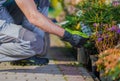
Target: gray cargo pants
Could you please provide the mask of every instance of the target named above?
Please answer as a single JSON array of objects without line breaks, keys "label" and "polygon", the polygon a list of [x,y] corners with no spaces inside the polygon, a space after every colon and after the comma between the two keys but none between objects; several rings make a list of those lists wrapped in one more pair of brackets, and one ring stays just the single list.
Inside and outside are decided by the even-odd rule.
[{"label": "gray cargo pants", "polygon": [[[44,39],[44,31],[41,30],[34,26],[35,25],[30,24],[26,18],[19,9],[16,4],[13,4],[6,7],[2,6],[2,1],[0,1],[0,62],[5,61],[12,61],[19,60],[23,59],[28,58],[37,54],[41,54],[43,50],[44,44],[43,37]],[[48,12],[48,8],[49,4],[48,0],[34,0],[36,1],[38,10],[44,15],[47,16]]]}]

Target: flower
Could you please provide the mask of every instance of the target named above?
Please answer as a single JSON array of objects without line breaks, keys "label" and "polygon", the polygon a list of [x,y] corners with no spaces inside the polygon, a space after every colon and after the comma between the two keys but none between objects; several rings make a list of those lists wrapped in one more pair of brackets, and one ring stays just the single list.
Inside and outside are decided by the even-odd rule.
[{"label": "flower", "polygon": [[120,2],[118,1],[114,1],[113,0],[112,5],[116,7],[116,6],[120,5]]},{"label": "flower", "polygon": [[98,38],[98,42],[101,42],[103,39],[104,38]]},{"label": "flower", "polygon": [[107,30],[112,31],[116,31],[117,29],[117,27],[115,26],[113,26]]},{"label": "flower", "polygon": [[101,24],[97,23],[94,23],[93,26],[95,27],[97,27]]},{"label": "flower", "polygon": [[118,28],[117,33],[120,34],[120,29],[119,30]]},{"label": "flower", "polygon": [[93,26],[96,27],[97,27],[97,23],[94,23]]}]

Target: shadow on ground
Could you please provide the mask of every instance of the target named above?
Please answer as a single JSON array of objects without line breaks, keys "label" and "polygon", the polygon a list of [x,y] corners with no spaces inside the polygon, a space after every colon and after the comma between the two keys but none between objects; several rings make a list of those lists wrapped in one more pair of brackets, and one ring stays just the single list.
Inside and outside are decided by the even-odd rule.
[{"label": "shadow on ground", "polygon": [[62,47],[51,47],[49,50],[48,54],[53,57],[51,58],[54,59],[58,61],[76,61],[77,51],[72,48]]}]

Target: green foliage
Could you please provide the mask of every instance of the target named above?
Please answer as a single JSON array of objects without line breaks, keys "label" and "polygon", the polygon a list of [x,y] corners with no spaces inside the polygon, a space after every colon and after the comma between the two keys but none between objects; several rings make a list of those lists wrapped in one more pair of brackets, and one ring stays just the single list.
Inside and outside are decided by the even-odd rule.
[{"label": "green foliage", "polygon": [[68,15],[67,17],[66,15],[66,20],[68,20],[68,23],[67,23],[61,26],[64,28],[67,28],[73,30],[78,30],[76,28],[77,24],[81,21],[80,20],[77,16],[73,15]]},{"label": "green foliage", "polygon": [[119,78],[120,72],[120,64],[116,65],[116,67],[114,69],[114,71],[110,70],[108,75],[113,77],[111,78],[114,80],[120,80],[120,76]]},{"label": "green foliage", "polygon": [[94,1],[89,2],[91,1],[86,1],[82,3],[81,2],[78,6],[78,8],[83,10],[84,13],[83,14],[80,18],[80,20],[84,22],[84,23],[89,25],[93,25],[93,23],[103,23],[106,24],[104,23],[111,24],[112,22],[113,21],[117,21],[115,22],[120,23],[120,15],[119,17],[120,13],[120,5],[116,6],[111,5],[113,4],[108,4],[100,2],[97,2],[101,0],[92,0]]},{"label": "green foliage", "polygon": [[80,6],[78,6],[80,9],[81,7],[84,12],[80,19],[82,20],[80,21],[82,21],[86,24],[93,25],[93,23],[111,23],[111,22],[113,19],[113,15],[110,13],[112,13],[111,8],[112,10],[112,6],[110,5],[111,4],[107,5],[104,3],[100,4],[97,2],[96,1],[93,5],[93,2],[88,2],[84,3],[84,6],[78,5]]},{"label": "green foliage", "polygon": [[113,8],[111,9],[113,10],[111,10],[114,17],[113,16],[113,20],[117,21],[117,23],[120,23],[120,5],[117,6]]},{"label": "green foliage", "polygon": [[50,3],[49,13],[49,17],[54,18],[56,18],[60,13],[61,11],[62,13],[63,8],[62,10],[62,6],[61,3],[57,0],[50,0],[51,5]]}]

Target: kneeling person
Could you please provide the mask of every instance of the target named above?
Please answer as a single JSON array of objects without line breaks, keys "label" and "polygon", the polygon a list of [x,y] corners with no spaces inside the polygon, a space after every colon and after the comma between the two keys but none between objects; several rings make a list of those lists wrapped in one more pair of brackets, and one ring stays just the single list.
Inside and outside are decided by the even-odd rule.
[{"label": "kneeling person", "polygon": [[[44,49],[44,42],[43,38],[35,33],[32,32],[26,29],[19,25],[17,25],[10,23],[5,22],[7,21],[0,20],[0,62],[10,61],[14,61],[28,58],[36,55],[37,54],[42,54],[42,53]],[[44,63],[48,61],[49,60],[45,60],[44,59]],[[43,61],[41,60],[40,60],[41,64]]]}]

